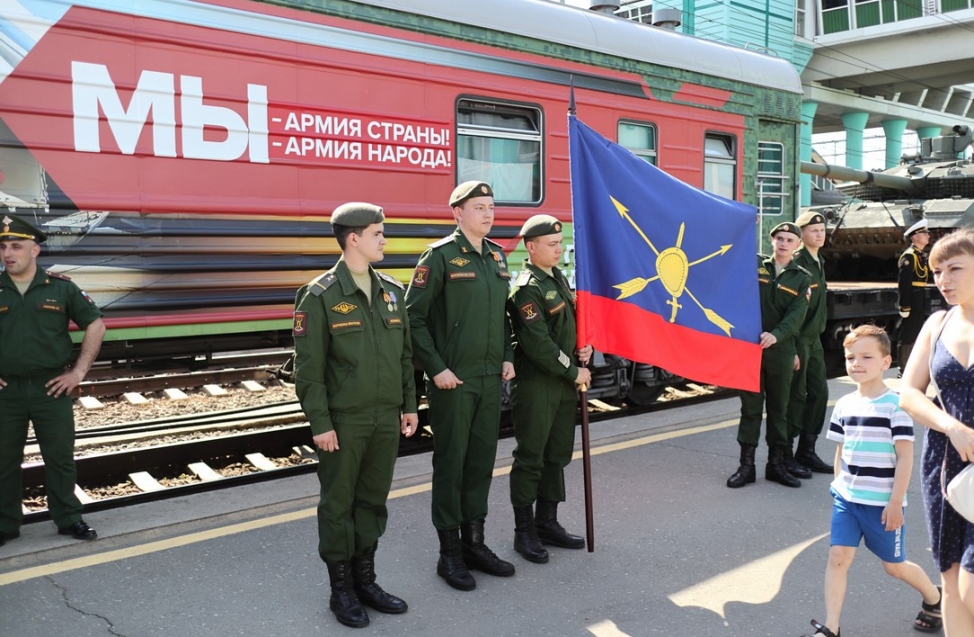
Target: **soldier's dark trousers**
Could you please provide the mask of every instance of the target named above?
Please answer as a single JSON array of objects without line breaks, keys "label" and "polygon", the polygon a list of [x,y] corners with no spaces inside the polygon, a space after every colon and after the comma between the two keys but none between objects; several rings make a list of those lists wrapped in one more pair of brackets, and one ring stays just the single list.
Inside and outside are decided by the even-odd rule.
[{"label": "soldier's dark trousers", "polygon": [[388,516],[386,504],[391,485],[400,437],[400,423],[387,422],[376,425],[355,425],[334,423],[340,449],[333,452],[317,451],[319,463],[317,472],[320,484],[320,498],[318,509],[319,556],[328,563],[348,561],[353,557],[371,553],[385,529]]},{"label": "soldier's dark trousers", "polygon": [[36,436],[45,465],[45,485],[49,510],[56,527],[65,528],[82,520],[82,505],[73,492],[77,480],[74,458],[74,424],[72,398],[63,394],[58,399],[47,395],[46,382],[61,372],[54,372],[25,380],[6,376],[7,387],[0,389],[0,532],[11,533],[19,529],[22,519],[22,501],[23,491],[21,466],[29,422],[33,423]]},{"label": "soldier's dark trousers", "polygon": [[434,442],[432,492],[432,523],[437,530],[457,529],[462,524],[487,517],[487,503],[496,453],[500,416],[501,380],[498,375],[463,378],[463,384],[451,390],[438,390],[431,381],[426,384],[430,403],[429,413]]},{"label": "soldier's dark trousers", "polygon": [[790,441],[801,435],[819,436],[824,426],[828,401],[828,388],[824,352],[820,337],[816,336],[809,338],[798,338],[797,346],[801,367],[793,376],[787,411],[788,435]]},{"label": "soldier's dark trousers", "polygon": [[766,438],[769,449],[788,444],[786,414],[793,372],[795,352],[794,347],[778,344],[763,351],[761,366],[761,383],[760,392],[740,392],[741,402],[741,415],[737,439],[740,444],[757,446],[760,439],[762,413],[766,408],[767,416],[767,425]]},{"label": "soldier's dark trousers", "polygon": [[515,507],[531,506],[538,499],[554,502],[565,502],[564,468],[570,463],[574,444],[578,401],[575,386],[562,379],[549,377],[514,378],[512,392],[512,414],[517,445],[513,453],[514,460],[510,476],[511,503]]},{"label": "soldier's dark trousers", "polygon": [[915,287],[910,295],[911,309],[909,316],[901,320],[898,338],[898,348],[897,357],[900,370],[904,370],[916,340],[926,318],[925,308],[926,302],[924,288],[920,287]]}]

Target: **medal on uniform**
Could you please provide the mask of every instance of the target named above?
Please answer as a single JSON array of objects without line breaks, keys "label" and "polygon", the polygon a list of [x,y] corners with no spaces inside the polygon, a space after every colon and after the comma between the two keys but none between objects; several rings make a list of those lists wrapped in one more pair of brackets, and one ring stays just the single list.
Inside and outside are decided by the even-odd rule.
[{"label": "medal on uniform", "polygon": [[388,306],[390,311],[395,311],[398,309],[397,302],[397,297],[395,291],[390,291],[391,300]]}]

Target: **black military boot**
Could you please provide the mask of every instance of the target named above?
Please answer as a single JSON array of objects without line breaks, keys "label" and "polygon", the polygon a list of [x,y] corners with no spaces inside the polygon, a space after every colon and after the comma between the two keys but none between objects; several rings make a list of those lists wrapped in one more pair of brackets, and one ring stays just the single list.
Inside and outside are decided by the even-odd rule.
[{"label": "black military boot", "polygon": [[515,575],[515,568],[511,563],[501,560],[484,542],[484,518],[461,524],[461,550],[464,561],[469,569],[476,569],[495,576],[507,577]]},{"label": "black military boot", "polygon": [[366,611],[361,604],[354,587],[351,564],[348,560],[339,562],[326,562],[331,586],[330,609],[335,615],[339,622],[347,626],[356,628],[368,626],[370,620]]},{"label": "black military boot", "polygon": [[810,470],[817,473],[834,474],[834,467],[819,457],[815,451],[815,447],[817,439],[817,435],[804,434],[800,436],[798,448],[795,455],[795,459]]},{"label": "black military boot", "polygon": [[741,444],[740,465],[736,472],[726,481],[729,488],[739,488],[756,481],[755,457],[756,445],[751,445]]},{"label": "black military boot", "polygon": [[792,451],[793,446],[790,441],[784,448],[784,464],[789,473],[798,478],[803,479],[810,479],[812,476],[812,472],[795,458]]},{"label": "black military boot", "polygon": [[362,603],[382,613],[397,614],[406,613],[408,606],[405,601],[384,591],[376,582],[374,563],[375,552],[374,548],[370,553],[352,558],[352,567],[355,589]]},{"label": "black military boot", "polygon": [[542,545],[535,528],[534,515],[531,504],[526,506],[513,507],[515,519],[514,549],[528,561],[541,564],[549,562],[549,554]]},{"label": "black military boot", "polygon": [[539,539],[545,544],[572,549],[580,549],[585,547],[585,539],[579,536],[568,533],[557,520],[557,509],[558,503],[539,499],[536,506],[535,525]]},{"label": "black military boot", "polygon": [[475,580],[469,571],[462,556],[459,529],[437,530],[440,543],[440,555],[437,567],[437,574],[444,579],[452,587],[458,590],[467,591],[473,590],[476,586]]},{"label": "black military boot", "polygon": [[785,486],[796,488],[801,486],[800,480],[791,474],[784,464],[785,446],[779,446],[769,451],[769,460],[766,466],[765,479],[776,482]]}]

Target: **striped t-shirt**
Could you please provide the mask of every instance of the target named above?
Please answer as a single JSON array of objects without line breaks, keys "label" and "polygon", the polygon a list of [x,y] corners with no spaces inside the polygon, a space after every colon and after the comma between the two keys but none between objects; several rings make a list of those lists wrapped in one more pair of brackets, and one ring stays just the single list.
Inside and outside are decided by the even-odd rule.
[{"label": "striped t-shirt", "polygon": [[831,485],[846,501],[869,505],[884,506],[888,503],[893,487],[896,458],[894,442],[898,440],[914,440],[913,420],[899,406],[899,395],[891,389],[876,398],[866,398],[856,392],[842,397],[836,402],[826,438],[842,444],[840,472]]}]

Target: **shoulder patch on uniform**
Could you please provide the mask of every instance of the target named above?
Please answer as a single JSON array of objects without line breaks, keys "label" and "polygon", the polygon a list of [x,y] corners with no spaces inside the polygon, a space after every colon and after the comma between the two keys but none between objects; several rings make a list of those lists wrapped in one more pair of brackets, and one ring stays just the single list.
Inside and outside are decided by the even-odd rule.
[{"label": "shoulder patch on uniform", "polygon": [[562,351],[559,351],[558,361],[561,365],[567,369],[571,367],[571,360],[569,356]]},{"label": "shoulder patch on uniform", "polygon": [[428,282],[429,266],[422,265],[415,268],[414,275],[411,281],[411,285],[418,288],[425,288]]},{"label": "shoulder patch on uniform", "polygon": [[50,277],[59,279],[67,281],[71,281],[71,278],[61,273],[49,270],[45,270],[45,274]]},{"label": "shoulder patch on uniform", "polygon": [[438,248],[453,242],[454,240],[452,235],[450,235],[427,245],[430,248]]},{"label": "shoulder patch on uniform", "polygon": [[321,295],[326,290],[338,279],[334,273],[334,272],[329,271],[318,277],[309,284],[309,290],[313,296],[317,296]]},{"label": "shoulder patch on uniform", "polygon": [[758,269],[758,273],[759,275],[770,276],[770,272],[765,268],[763,267],[759,267]]},{"label": "shoulder patch on uniform", "polygon": [[529,269],[525,268],[518,275],[514,283],[515,286],[522,287],[526,285],[530,282],[532,274]]},{"label": "shoulder patch on uniform", "polygon": [[911,259],[905,255],[901,258],[899,266],[902,267],[907,268],[912,267]]},{"label": "shoulder patch on uniform", "polygon": [[307,313],[304,311],[294,311],[293,318],[292,335],[295,337],[305,337],[307,332]]},{"label": "shoulder patch on uniform", "polygon": [[541,316],[533,302],[530,301],[519,306],[519,310],[525,323],[531,323],[541,318]]},{"label": "shoulder patch on uniform", "polygon": [[382,279],[386,281],[395,285],[401,289],[404,289],[404,285],[400,281],[394,277],[383,272],[377,271],[376,270],[376,274]]}]

